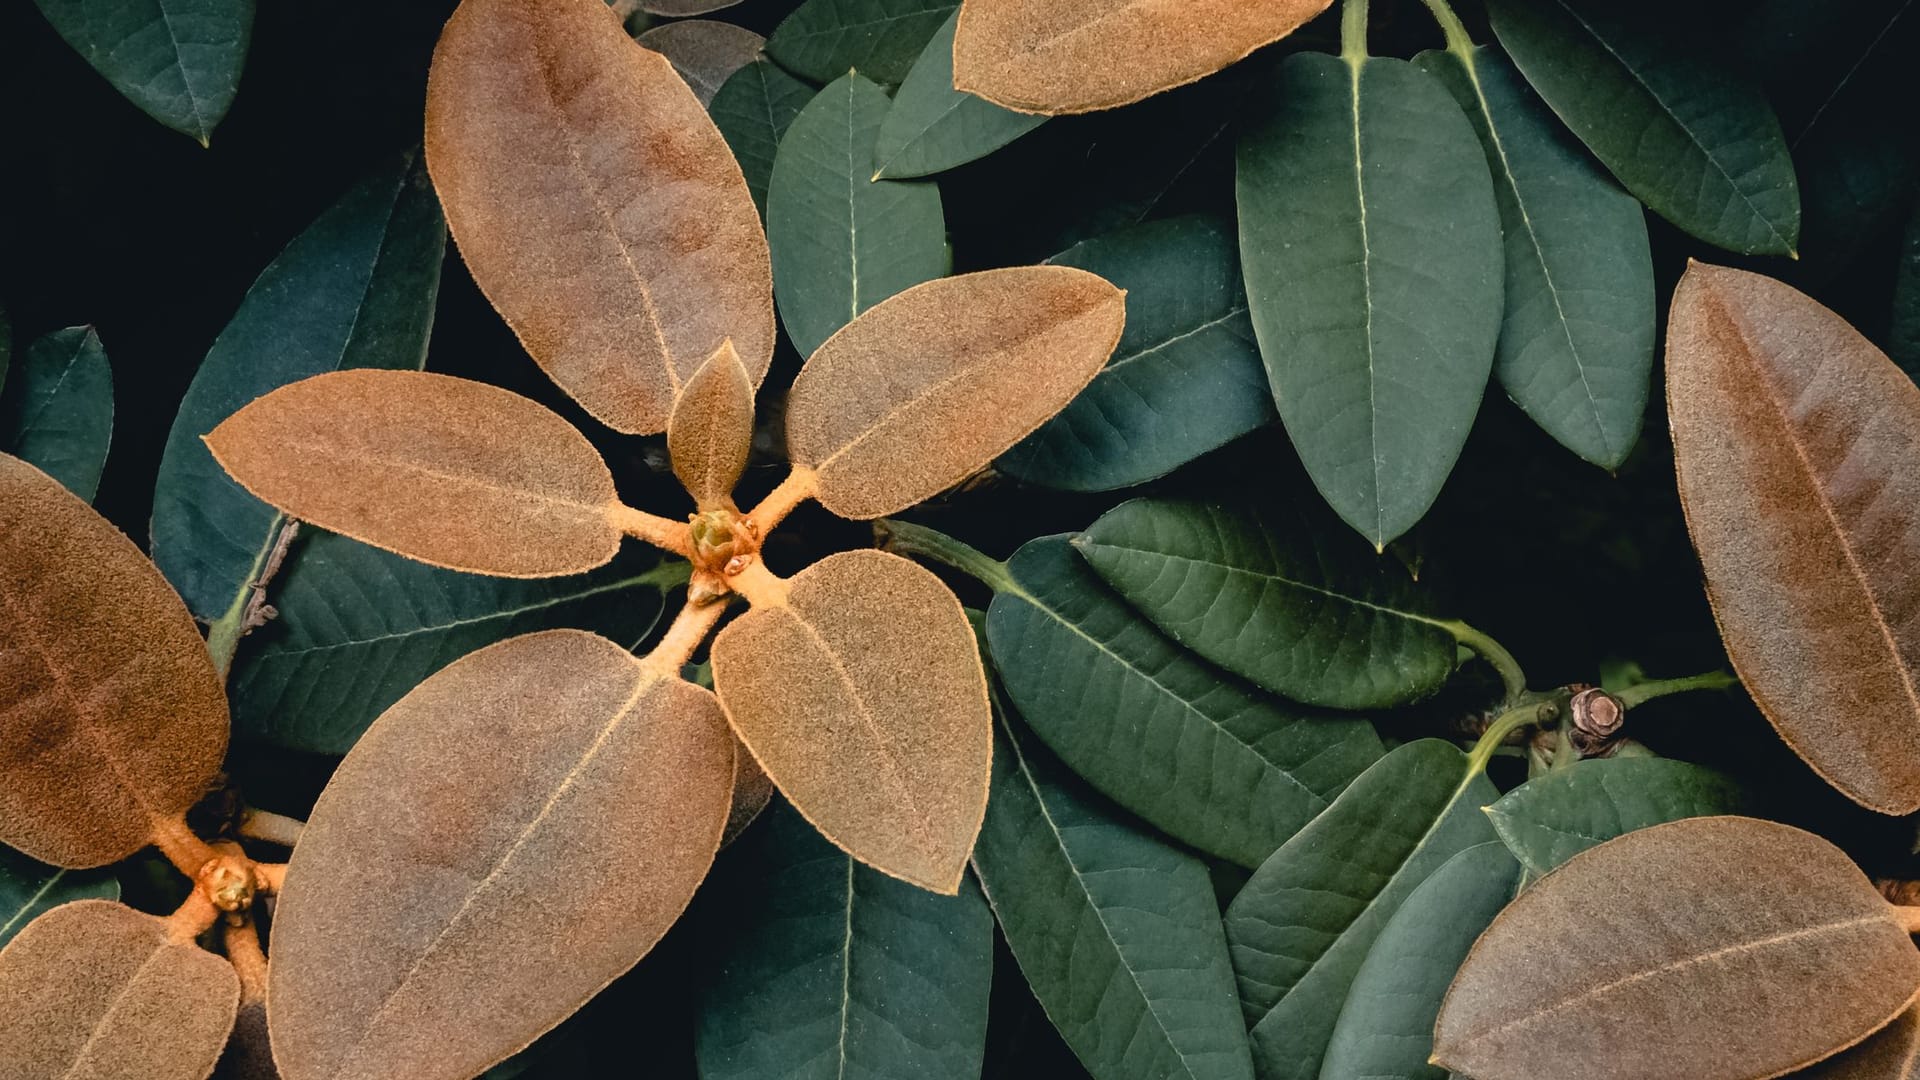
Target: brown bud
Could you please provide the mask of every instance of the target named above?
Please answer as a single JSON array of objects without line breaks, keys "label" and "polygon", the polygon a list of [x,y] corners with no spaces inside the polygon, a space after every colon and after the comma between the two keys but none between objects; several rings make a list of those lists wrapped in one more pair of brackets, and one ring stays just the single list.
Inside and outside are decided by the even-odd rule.
[{"label": "brown bud", "polygon": [[1625,719],[1625,707],[1617,697],[1600,688],[1588,688],[1575,693],[1570,704],[1572,722],[1569,734],[1572,745],[1584,757],[1607,756],[1617,742]]}]

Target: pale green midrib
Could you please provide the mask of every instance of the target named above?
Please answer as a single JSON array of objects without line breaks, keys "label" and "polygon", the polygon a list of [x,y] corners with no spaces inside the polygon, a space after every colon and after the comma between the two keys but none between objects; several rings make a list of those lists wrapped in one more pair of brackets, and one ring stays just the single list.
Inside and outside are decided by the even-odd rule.
[{"label": "pale green midrib", "polygon": [[905,153],[916,146],[926,135],[960,108],[969,100],[968,96],[962,94],[955,97],[947,107],[941,110],[916,132],[906,138],[888,153],[885,160],[874,167],[871,183],[890,178],[885,176],[887,169]]},{"label": "pale green midrib", "polygon": [[858,140],[856,91],[859,87],[850,71],[847,81],[847,135],[848,235],[850,310],[849,323],[860,315],[859,230],[858,186],[860,170],[855,166]]},{"label": "pale green midrib", "polygon": [[[90,326],[61,365],[60,374],[53,387],[46,391],[30,416],[23,415],[19,435],[25,436],[34,431],[47,411],[61,394],[70,376],[74,373],[78,360],[86,348],[87,342],[95,338],[95,331]],[[27,367],[23,363],[22,372]]]},{"label": "pale green midrib", "polygon": [[167,10],[167,0],[156,0],[155,5],[172,47],[173,65],[179,72],[183,89],[187,95],[196,128],[196,138],[205,145],[210,138],[212,127],[208,122],[208,117],[203,111],[199,95],[196,91],[181,51],[181,42],[174,29],[170,15]]},{"label": "pale green midrib", "polygon": [[1241,316],[1249,314],[1250,307],[1244,303],[1232,307],[1225,313],[1165,339],[1116,358],[1103,367],[1103,373],[1111,372],[1135,361],[1155,355],[1179,343],[1226,324]]},{"label": "pale green midrib", "polygon": [[[1375,521],[1373,533],[1370,537],[1378,548],[1385,544],[1385,499],[1382,491],[1380,438],[1374,342],[1374,310],[1371,265],[1372,260],[1364,176],[1364,152],[1362,138],[1361,85],[1365,56],[1346,55],[1342,57],[1350,69],[1351,116],[1353,131],[1354,174],[1361,246],[1361,263],[1365,309],[1364,339],[1366,348],[1368,395],[1368,451],[1372,467],[1372,498]],[[1345,0],[1350,5],[1359,0]]]},{"label": "pale green midrib", "polygon": [[60,868],[42,884],[40,888],[24,901],[11,917],[0,925],[0,938],[6,938],[29,912],[50,893],[53,888],[65,877],[68,871]]},{"label": "pale green midrib", "polygon": [[1799,133],[1789,142],[1789,150],[1797,150],[1801,142],[1820,122],[1829,108],[1877,49],[1887,35],[1912,6],[1914,0],[1907,0],[1894,13],[1821,102]]},{"label": "pale green midrib", "polygon": [[846,884],[845,924],[842,951],[842,974],[840,1020],[838,1044],[837,1076],[843,1080],[846,1074],[847,1046],[851,1007],[851,961],[853,937],[855,862],[850,856],[843,856],[847,867]]}]

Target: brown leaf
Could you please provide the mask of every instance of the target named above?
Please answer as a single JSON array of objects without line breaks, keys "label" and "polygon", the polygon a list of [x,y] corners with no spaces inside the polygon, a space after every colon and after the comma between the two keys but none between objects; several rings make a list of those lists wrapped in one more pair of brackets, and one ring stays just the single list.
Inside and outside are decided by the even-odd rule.
[{"label": "brown leaf", "polygon": [[470,654],[426,680],[388,710],[351,751],[324,791],[292,857],[273,929],[269,1019],[274,1056],[287,1080],[465,1080],[530,1044],[637,962],[678,917],[710,866],[728,815],[735,747],[712,694],[637,660],[612,642],[582,631],[554,630],[517,637]]},{"label": "brown leaf", "polygon": [[729,845],[742,834],[768,805],[776,789],[745,747],[740,747],[737,752],[732,802],[722,840],[722,847]]},{"label": "brown leaf", "polygon": [[645,434],[664,430],[677,390],[724,339],[731,338],[756,383],[767,369],[774,343],[771,266],[761,221],[736,160],[694,94],[662,55],[633,43],[601,0],[464,0],[444,30],[434,56],[428,86],[425,156],[449,226],[476,281],[546,372],[596,418],[621,432]]},{"label": "brown leaf", "polygon": [[985,466],[1060,410],[1097,374],[1118,342],[1125,318],[1124,292],[1092,273],[1068,267],[1043,266],[995,270],[930,281],[897,294],[861,314],[815,351],[793,384],[787,415],[789,450],[795,464],[816,471],[816,494],[826,508],[847,518],[868,519],[895,513],[942,491]]},{"label": "brown leaf", "polygon": [[1785,741],[1827,780],[1855,801],[1886,814],[1920,810],[1920,575],[1920,518],[1920,391],[1886,356],[1833,313],[1785,284],[1751,273],[1694,263],[1674,293],[1667,346],[1669,409],[1681,500],[1727,651],[1748,690]]},{"label": "brown leaf", "polygon": [[1893,1022],[1859,1045],[1818,1064],[1798,1075],[1801,1080],[1920,1080],[1920,1010],[1910,1008]]},{"label": "brown leaf", "polygon": [[766,38],[745,28],[716,20],[688,19],[656,26],[635,38],[641,45],[665,55],[693,91],[703,107],[710,105],[719,88],[733,73],[760,57]]},{"label": "brown leaf", "polygon": [[530,399],[484,384],[426,372],[355,369],[323,374],[279,388],[239,410],[204,438],[217,461],[249,492],[294,517],[419,561],[465,571],[513,577],[540,577],[583,572],[607,562],[618,550],[621,533],[615,523],[621,508],[608,468],[590,443],[561,417]]},{"label": "brown leaf", "polygon": [[953,45],[955,87],[1014,110],[1050,114],[1079,113],[1125,105],[1217,72],[1300,27],[1326,9],[1331,0],[1065,0],[964,0]]},{"label": "brown leaf", "polygon": [[704,14],[737,5],[742,0],[638,0],[638,9],[652,14],[677,18]]},{"label": "brown leaf", "polygon": [[234,1022],[240,989],[232,967],[223,959],[169,935],[168,922],[110,901],[82,900],[56,907],[31,922],[0,954],[0,1059],[10,1080],[204,1080],[213,1069]]},{"label": "brown leaf", "polygon": [[1920,955],[1888,904],[1843,853],[1819,837],[1785,825],[1748,818],[1710,816],[1635,831],[1576,856],[1515,899],[1481,936],[1455,978],[1436,1024],[1434,1062],[1481,1080],[1601,1080],[1665,1076],[1704,1080],[1761,1080],[1809,1064],[1863,1039],[1906,1010],[1920,990]]},{"label": "brown leaf", "polygon": [[151,842],[157,822],[174,821],[202,795],[224,758],[229,726],[225,694],[196,626],[177,593],[126,536],[51,478],[20,459],[0,454],[0,689],[0,840],[44,862],[77,869],[120,860]]},{"label": "brown leaf", "polygon": [[878,870],[933,891],[954,895],[983,818],[991,763],[991,724],[984,677],[973,632],[957,600],[932,573],[898,556],[867,550],[833,554],[790,579],[786,595],[756,606],[724,629],[711,647],[715,686],[734,730],[784,796],[831,841]]},{"label": "brown leaf", "polygon": [[687,382],[674,408],[668,428],[667,440],[670,459],[675,473],[701,510],[733,507],[731,493],[745,468],[751,447],[754,418],[754,388],[749,375],[729,342],[724,342]]}]

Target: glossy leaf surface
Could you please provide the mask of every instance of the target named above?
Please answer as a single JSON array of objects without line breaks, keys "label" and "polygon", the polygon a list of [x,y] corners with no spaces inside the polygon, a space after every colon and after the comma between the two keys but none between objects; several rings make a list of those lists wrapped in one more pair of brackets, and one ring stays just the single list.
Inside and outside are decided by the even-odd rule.
[{"label": "glossy leaf surface", "polygon": [[768,41],[768,53],[783,66],[817,83],[829,83],[854,70],[882,83],[900,84],[928,41],[959,4],[959,0],[804,0],[776,29]]},{"label": "glossy leaf surface", "polygon": [[[1680,821],[1633,832],[1576,856],[1511,903],[1476,943],[1454,982],[1436,1024],[1435,1061],[1481,1080],[1574,1076],[1604,1078],[1654,1075],[1723,1078],[1778,1076],[1861,1040],[1906,1010],[1920,989],[1920,956],[1890,907],[1846,855],[1816,836],[1788,826],[1748,818],[1712,817]],[[1807,994],[1808,985],[1829,986],[1833,993]]]},{"label": "glossy leaf surface", "polygon": [[1097,374],[1120,339],[1125,319],[1124,294],[1097,275],[1067,267],[1027,267],[980,272],[929,282],[882,303],[839,332],[813,355],[793,384],[787,415],[789,452],[795,464],[817,472],[817,497],[832,512],[860,520],[888,515],[932,496],[979,470],[1066,405]]},{"label": "glossy leaf surface", "polygon": [[737,71],[759,58],[766,40],[758,34],[730,23],[713,20],[687,19],[657,26],[642,33],[635,40],[642,45],[666,56],[676,71],[687,83],[703,107],[709,107],[720,87]]},{"label": "glossy leaf surface", "polygon": [[541,367],[591,414],[618,432],[641,434],[664,431],[676,392],[722,341],[730,337],[756,383],[771,360],[774,330],[767,245],[738,165],[700,103],[664,56],[633,43],[599,0],[464,0],[440,38],[427,88],[426,157],[452,232],[475,279]]},{"label": "glossy leaf surface", "polygon": [[936,174],[985,156],[1044,122],[1044,117],[1014,112],[954,87],[953,66],[956,12],[932,38],[901,84],[879,130],[873,154],[876,178],[909,178]]},{"label": "glossy leaf surface", "polygon": [[0,946],[11,940],[39,915],[62,904],[83,899],[118,900],[121,891],[119,881],[107,870],[73,871],[40,863],[9,849],[0,848]]},{"label": "glossy leaf surface", "polygon": [[43,862],[74,868],[104,865],[146,846],[157,822],[175,819],[200,798],[225,756],[228,722],[225,696],[198,630],[176,594],[128,538],[51,478],[15,458],[0,454],[0,685],[10,690],[0,702],[0,840]]},{"label": "glossy leaf surface", "polygon": [[731,494],[746,465],[751,448],[754,420],[754,385],[730,343],[724,343],[689,379],[670,417],[667,440],[671,464],[680,481],[702,511],[731,505]]},{"label": "glossy leaf surface", "polygon": [[1667,343],[1668,400],[1681,499],[1728,655],[1745,686],[1783,738],[1820,774],[1852,799],[1887,814],[1920,809],[1920,581],[1909,571],[1920,550],[1913,508],[1920,503],[1920,388],[1839,317],[1787,285],[1750,273],[1695,263],[1675,290]]},{"label": "glossy leaf surface", "polygon": [[781,139],[790,125],[816,93],[811,86],[793,77],[771,61],[758,60],[740,69],[717,91],[709,105],[709,113],[737,160],[754,201],[764,221],[768,186]]},{"label": "glossy leaf surface", "polygon": [[471,654],[423,683],[385,713],[342,763],[316,805],[292,860],[276,915],[269,1017],[274,1053],[287,1080],[345,1080],[403,1075],[418,1080],[465,1080],[526,1046],[637,962],[676,919],[709,869],[727,815],[734,768],[732,741],[710,692],[651,670],[614,643],[584,632],[560,630],[522,636]]},{"label": "glossy leaf surface", "polygon": [[112,372],[100,339],[92,327],[74,327],[48,333],[31,344],[11,371],[0,397],[0,451],[19,457],[50,475],[83,501],[93,501],[111,442],[114,408]]},{"label": "glossy leaf surface", "polygon": [[1681,761],[1657,758],[1618,758],[1580,762],[1574,767],[1542,775],[1510,791],[1486,810],[1503,842],[1533,875],[1542,875],[1578,853],[1627,832],[1683,818],[1741,813],[1754,808],[1752,796],[1725,775]]},{"label": "glossy leaf surface", "polygon": [[252,0],[36,0],[37,5],[64,40],[131,102],[164,125],[205,145],[235,99],[249,45],[255,6]]}]

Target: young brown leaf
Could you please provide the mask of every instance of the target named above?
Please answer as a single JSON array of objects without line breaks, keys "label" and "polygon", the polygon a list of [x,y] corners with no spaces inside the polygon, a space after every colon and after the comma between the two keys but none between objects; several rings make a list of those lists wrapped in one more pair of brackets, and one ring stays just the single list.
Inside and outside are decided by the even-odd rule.
[{"label": "young brown leaf", "polygon": [[1787,285],[1744,271],[1694,263],[1675,289],[1666,348],[1669,410],[1681,501],[1728,654],[1747,689],[1786,742],[1832,785],[1865,806],[1894,815],[1920,810],[1920,581],[1912,569],[1920,563],[1920,389],[1881,352],[1835,314]]},{"label": "young brown leaf", "polygon": [[132,541],[57,482],[18,458],[0,454],[0,840],[41,861],[71,868],[99,866],[123,858],[151,842],[157,823],[175,822],[203,793],[224,758],[229,728],[225,695],[200,635],[181,600]]},{"label": "young brown leaf", "polygon": [[608,467],[590,443],[563,418],[529,399],[486,384],[425,372],[358,369],[323,374],[279,388],[238,411],[204,438],[215,458],[247,491],[294,517],[416,560],[457,570],[513,577],[539,577],[584,572],[607,562],[619,549],[621,508]]},{"label": "young brown leaf", "polygon": [[0,1049],[6,1077],[17,1080],[205,1080],[214,1067],[234,1023],[240,990],[234,970],[225,960],[197,947],[191,938],[172,937],[167,921],[106,900],[82,900],[57,907],[31,922],[0,954]]},{"label": "young brown leaf", "polygon": [[1300,27],[1326,9],[1331,0],[1185,0],[1179,3],[1150,0],[964,0],[954,45],[954,86],[1016,111],[1050,114],[1081,113],[1125,105],[1217,72]]},{"label": "young brown leaf", "polygon": [[666,57],[692,90],[703,108],[709,106],[719,89],[735,71],[760,58],[767,39],[757,33],[727,22],[703,19],[686,19],[656,26],[641,34],[634,40]]},{"label": "young brown leaf", "polygon": [[287,1080],[466,1080],[526,1046],[635,964],[678,917],[709,868],[728,815],[735,746],[712,694],[642,663],[610,641],[582,631],[558,630],[520,636],[470,654],[434,675],[389,709],[348,755],[321,796],[293,855],[273,928],[269,1023],[274,1054]]},{"label": "young brown leaf", "polygon": [[959,603],[934,574],[898,556],[867,550],[831,555],[792,578],[783,597],[755,597],[755,607],[725,628],[711,647],[715,686],[733,729],[786,798],[833,843],[884,873],[933,891],[954,895],[984,815],[991,762],[991,720],[975,636]]},{"label": "young brown leaf", "polygon": [[771,270],[765,235],[739,166],[701,104],[665,57],[632,41],[600,0],[464,0],[444,30],[432,62],[427,95],[426,158],[452,233],[473,276],[542,368],[596,418],[621,432],[643,434],[664,430],[679,388],[724,339],[731,338],[756,383],[768,368],[774,341]]},{"label": "young brown leaf", "polygon": [[1576,856],[1520,895],[1481,936],[1455,978],[1436,1023],[1434,1062],[1481,1080],[1537,1080],[1559,1077],[1605,1080],[1657,1076],[1710,1080],[1757,1080],[1807,1065],[1864,1039],[1903,1012],[1920,991],[1920,956],[1891,908],[1848,857],[1821,838],[1786,825],[1749,818],[1707,816],[1631,832]]},{"label": "young brown leaf", "polygon": [[673,409],[667,432],[668,449],[674,472],[702,510],[732,507],[731,492],[744,470],[751,447],[754,418],[754,385],[730,342],[723,342],[687,383]]},{"label": "young brown leaf", "polygon": [[932,496],[980,469],[1062,409],[1099,372],[1118,342],[1125,319],[1124,293],[1096,275],[1066,266],[1039,266],[986,271],[930,281],[906,290],[867,310],[821,345],[794,381],[787,412],[789,451],[795,465],[814,471],[815,492],[824,507],[847,518],[868,519],[892,514]]}]

